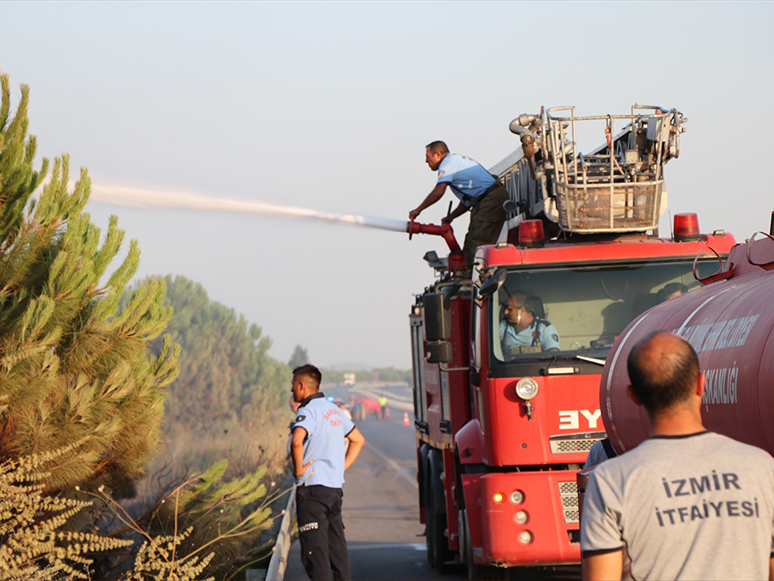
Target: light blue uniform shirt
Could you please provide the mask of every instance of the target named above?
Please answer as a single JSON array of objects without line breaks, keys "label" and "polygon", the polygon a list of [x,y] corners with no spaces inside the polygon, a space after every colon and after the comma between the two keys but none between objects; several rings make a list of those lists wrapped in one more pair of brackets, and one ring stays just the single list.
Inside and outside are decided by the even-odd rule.
[{"label": "light blue uniform shirt", "polygon": [[[560,349],[558,332],[554,326],[547,321],[543,320],[538,324],[536,318],[531,325],[522,331],[518,332],[515,327],[505,320],[501,320],[499,330],[502,347],[507,356],[514,347],[525,346],[532,346],[534,341],[536,331],[543,351],[554,349]],[[537,332],[535,327],[536,323],[538,328]]]},{"label": "light blue uniform shirt", "polygon": [[495,178],[484,168],[480,164],[469,158],[458,154],[448,154],[442,160],[438,169],[438,183],[446,183],[465,206],[470,207],[472,203],[471,198],[476,198],[480,196],[495,183]]},{"label": "light blue uniform shirt", "polygon": [[303,464],[314,461],[302,478],[296,478],[296,484],[310,485],[321,485],[332,488],[341,488],[344,478],[345,438],[355,427],[351,420],[334,404],[326,399],[321,391],[306,399],[306,404],[298,409],[293,429],[300,427],[305,429],[307,433],[304,443],[304,451]]}]

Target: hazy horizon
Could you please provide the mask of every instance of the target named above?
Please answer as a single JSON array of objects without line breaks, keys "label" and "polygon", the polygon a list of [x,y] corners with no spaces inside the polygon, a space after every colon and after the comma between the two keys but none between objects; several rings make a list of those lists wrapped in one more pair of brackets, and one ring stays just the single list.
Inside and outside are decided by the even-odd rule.
[{"label": "hazy horizon", "polygon": [[[169,192],[257,206],[301,209],[328,216],[367,216],[391,223],[404,221],[434,185],[436,177],[424,164],[424,144],[439,139],[490,168],[520,145],[507,126],[513,117],[548,106],[575,105],[579,114],[625,113],[634,102],[674,107],[688,118],[679,157],[665,168],[670,207],[660,226],[668,234],[670,215],[697,211],[702,232],[725,229],[741,241],[757,230],[767,231],[773,206],[765,158],[774,123],[768,114],[774,42],[768,29],[774,15],[774,3],[731,2],[424,2],[402,3],[277,2],[31,3],[3,3],[4,34],[0,36],[0,72],[9,73],[15,103],[22,83],[31,85],[30,132],[38,137],[38,159],[70,153],[71,171],[88,166],[96,194],[86,209],[103,230],[111,213],[143,250],[138,276],[179,274],[203,285],[210,298],[240,312],[272,339],[271,357],[287,362],[296,344],[305,347],[313,363],[324,367],[351,360],[370,367],[411,367],[408,316],[413,296],[434,280],[422,257],[428,250],[444,251],[442,239],[390,231],[255,213],[167,207],[129,208],[96,201],[106,187],[148,192]],[[418,219],[438,224],[452,197],[448,195]],[[453,223],[460,242],[465,237],[466,218]]]}]

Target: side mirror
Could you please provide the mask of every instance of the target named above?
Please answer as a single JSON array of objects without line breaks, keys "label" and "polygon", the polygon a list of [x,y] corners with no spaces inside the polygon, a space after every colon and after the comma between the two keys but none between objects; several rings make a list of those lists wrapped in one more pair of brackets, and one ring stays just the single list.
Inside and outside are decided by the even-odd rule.
[{"label": "side mirror", "polygon": [[423,299],[425,318],[425,331],[427,342],[438,341],[448,341],[450,337],[451,317],[449,301],[449,295],[436,293],[425,295]]},{"label": "side mirror", "polygon": [[439,341],[441,342],[427,343],[426,348],[426,360],[430,363],[448,363],[452,361],[453,356],[451,343],[447,341]]},{"label": "side mirror", "polygon": [[504,269],[498,269],[494,274],[484,282],[479,290],[479,297],[485,297],[490,296],[500,289],[504,283],[507,277],[507,271]]}]

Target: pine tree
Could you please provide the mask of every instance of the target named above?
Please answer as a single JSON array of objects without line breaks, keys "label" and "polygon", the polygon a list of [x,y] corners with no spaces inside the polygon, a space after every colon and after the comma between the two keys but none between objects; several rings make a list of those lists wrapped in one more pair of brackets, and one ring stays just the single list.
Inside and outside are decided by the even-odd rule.
[{"label": "pine tree", "polygon": [[291,369],[304,365],[308,364],[309,360],[307,350],[299,345],[296,345],[288,364]]},{"label": "pine tree", "polygon": [[[119,309],[119,298],[138,266],[139,250],[136,241],[131,241],[126,259],[111,273],[107,272],[124,239],[115,216],[111,216],[104,238],[84,211],[91,185],[85,168],[74,185],[70,185],[69,156],[55,159],[49,180],[43,184],[50,165],[44,158],[40,171],[33,168],[36,149],[36,138],[27,135],[29,88],[23,85],[15,116],[11,116],[9,76],[0,74],[0,368],[0,460],[31,454],[41,454],[87,437],[78,458],[51,469],[51,487],[62,489],[77,484],[95,487],[104,484],[119,494],[141,474],[155,450],[164,404],[164,387],[176,378],[178,350],[167,337],[156,356],[146,355],[147,340],[160,336],[173,312],[163,305],[164,281],[151,280],[137,289],[123,309]],[[39,199],[32,197],[37,188]]]},{"label": "pine tree", "polygon": [[267,355],[272,342],[256,324],[250,324],[233,310],[210,299],[202,286],[181,276],[166,276],[166,304],[175,310],[167,328],[174,342],[182,346],[179,377],[169,386],[163,430],[164,451],[153,465],[202,470],[224,458],[229,459],[229,473],[241,474],[254,469],[258,463],[266,463],[271,473],[283,467],[288,422],[292,418],[287,404],[290,393],[290,375],[288,367]]}]

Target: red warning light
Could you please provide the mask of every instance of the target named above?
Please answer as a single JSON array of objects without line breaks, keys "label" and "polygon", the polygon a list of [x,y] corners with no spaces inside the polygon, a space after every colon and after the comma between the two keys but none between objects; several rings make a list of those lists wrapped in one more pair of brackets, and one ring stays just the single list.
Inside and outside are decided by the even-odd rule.
[{"label": "red warning light", "polygon": [[539,247],[543,246],[545,239],[543,224],[541,220],[524,220],[519,225],[519,245],[523,247]]},{"label": "red warning light", "polygon": [[674,239],[679,242],[688,241],[694,241],[699,239],[700,235],[697,214],[695,213],[683,213],[674,215]]}]

